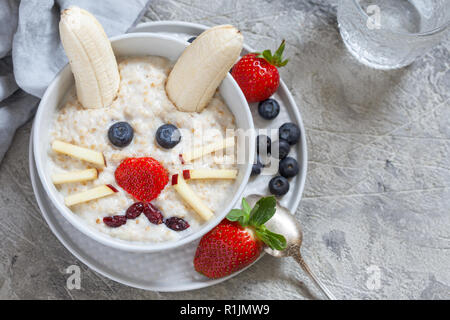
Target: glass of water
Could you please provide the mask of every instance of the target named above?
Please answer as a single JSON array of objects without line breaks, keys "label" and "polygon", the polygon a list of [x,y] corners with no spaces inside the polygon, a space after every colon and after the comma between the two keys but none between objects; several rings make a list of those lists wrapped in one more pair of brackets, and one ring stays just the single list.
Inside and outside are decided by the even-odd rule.
[{"label": "glass of water", "polygon": [[379,69],[391,69],[400,68],[410,64],[417,58],[424,54],[449,34],[450,16],[450,0],[340,0],[337,15],[341,36],[349,51],[361,62],[371,67]]}]

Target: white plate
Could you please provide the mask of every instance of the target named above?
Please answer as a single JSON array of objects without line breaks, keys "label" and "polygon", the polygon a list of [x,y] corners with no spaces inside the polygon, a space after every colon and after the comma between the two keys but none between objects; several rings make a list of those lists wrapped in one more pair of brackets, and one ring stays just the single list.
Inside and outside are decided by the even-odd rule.
[{"label": "white plate", "polygon": [[[44,217],[52,231],[68,250],[82,262],[92,269],[106,277],[123,284],[142,289],[165,292],[191,290],[213,285],[224,281],[237,274],[217,280],[211,280],[195,272],[192,261],[198,242],[196,241],[176,249],[159,253],[132,253],[118,250],[107,247],[87,237],[76,229],[53,207],[45,192],[37,175],[32,148],[32,136],[30,142],[30,173],[33,187],[38,204]],[[254,106],[251,106],[256,128],[277,128],[283,123],[288,121],[297,123],[301,131],[301,141],[291,151],[290,155],[296,157],[301,167],[300,174],[291,180],[291,190],[282,198],[281,203],[293,213],[296,209],[300,201],[305,181],[307,160],[305,130],[297,107],[285,84],[281,81],[280,87],[274,98],[280,102],[282,111],[276,119],[269,122],[261,119],[257,113]],[[206,27],[201,25],[181,22],[163,21],[141,24],[130,32],[157,32],[187,39],[202,32]],[[267,184],[270,177],[260,177],[252,178],[245,193],[253,193],[268,194]],[[244,48],[248,51],[252,51],[249,47]]]}]

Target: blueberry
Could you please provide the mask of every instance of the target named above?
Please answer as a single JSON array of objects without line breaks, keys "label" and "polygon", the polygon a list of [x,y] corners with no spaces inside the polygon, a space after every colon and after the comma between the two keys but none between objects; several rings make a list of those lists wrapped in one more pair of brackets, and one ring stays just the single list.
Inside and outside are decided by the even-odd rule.
[{"label": "blueberry", "polygon": [[130,124],[126,122],[119,122],[115,123],[109,128],[108,133],[108,137],[110,141],[114,146],[119,147],[124,147],[128,146],[131,142],[132,140],[134,135],[134,131]]},{"label": "blueberry", "polygon": [[262,167],[263,167],[261,163],[255,163],[257,164],[253,164],[251,174],[251,176],[259,175],[261,173]]},{"label": "blueberry", "polygon": [[261,101],[258,106],[258,111],[261,117],[268,120],[271,120],[277,117],[280,111],[280,107],[277,101],[273,99],[266,99],[268,100]]},{"label": "blueberry", "polygon": [[297,161],[293,158],[291,157],[287,157],[279,162],[279,171],[282,176],[286,178],[294,177],[294,176],[298,174],[299,170],[299,166]]},{"label": "blueberry", "polygon": [[260,174],[262,169],[264,166],[261,162],[258,156],[256,162],[257,163],[254,163],[252,167],[251,176],[259,175]]},{"label": "blueberry", "polygon": [[258,156],[260,152],[260,148],[260,147],[262,148],[261,150],[265,150],[263,149],[266,148],[266,155],[270,155],[271,153],[271,138],[265,135],[258,135],[256,139],[257,151]]},{"label": "blueberry", "polygon": [[192,37],[188,39],[187,42],[191,43],[198,37]]},{"label": "blueberry", "polygon": [[164,124],[157,129],[156,135],[156,139],[159,145],[164,148],[169,149],[170,149],[176,146],[181,140],[181,134],[177,127],[171,124]]},{"label": "blueberry", "polygon": [[279,129],[279,138],[282,139],[286,140],[290,145],[294,145],[295,144],[299,141],[300,135],[300,130],[298,126],[296,124],[292,123],[284,123]]},{"label": "blueberry", "polygon": [[280,176],[276,176],[270,180],[269,185],[269,189],[271,193],[277,196],[281,196],[286,194],[289,190],[289,184],[288,180],[284,177]]},{"label": "blueberry", "polygon": [[279,159],[283,159],[289,154],[291,146],[290,145],[287,141],[283,139],[280,139],[272,145],[272,150],[277,150],[278,148],[278,157]]}]

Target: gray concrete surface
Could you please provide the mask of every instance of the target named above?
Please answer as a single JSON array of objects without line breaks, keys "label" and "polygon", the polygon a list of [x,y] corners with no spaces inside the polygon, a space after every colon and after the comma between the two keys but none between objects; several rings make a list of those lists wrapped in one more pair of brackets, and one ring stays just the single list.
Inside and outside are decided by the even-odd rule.
[{"label": "gray concrete surface", "polygon": [[[282,70],[282,77],[294,94],[306,126],[309,152],[309,169],[304,195],[296,216],[303,223],[305,236],[304,256],[340,299],[450,299],[450,291],[450,44],[448,40],[412,65],[401,70],[388,72],[372,70],[360,65],[347,53],[339,36],[335,14],[335,1],[280,1],[252,0],[246,1],[154,0],[143,20],[184,20],[212,25],[230,23],[238,26],[251,46],[261,49],[274,48],[283,37],[287,40],[287,54],[291,59],[289,67]],[[267,256],[249,270],[226,282],[213,287],[189,292],[173,293],[148,292],[127,287],[100,276],[77,261],[57,240],[43,221],[33,195],[28,172],[28,143],[31,123],[18,130],[12,147],[0,167],[0,298],[83,299],[306,299],[319,297],[318,293],[292,260],[279,261]],[[82,267],[81,290],[67,290],[65,269],[73,263]]]}]

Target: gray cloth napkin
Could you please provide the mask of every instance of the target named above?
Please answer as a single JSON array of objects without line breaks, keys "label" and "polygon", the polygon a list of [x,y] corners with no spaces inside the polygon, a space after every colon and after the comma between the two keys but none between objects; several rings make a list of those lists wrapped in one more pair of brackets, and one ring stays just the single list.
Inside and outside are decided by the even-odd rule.
[{"label": "gray cloth napkin", "polygon": [[0,163],[11,143],[16,129],[22,125],[33,116],[37,106],[47,87],[56,75],[68,61],[60,41],[58,27],[60,11],[72,5],[76,5],[93,13],[103,26],[108,36],[112,36],[124,33],[141,19],[150,1],[146,0],[40,0],[0,0]]}]

